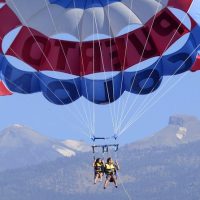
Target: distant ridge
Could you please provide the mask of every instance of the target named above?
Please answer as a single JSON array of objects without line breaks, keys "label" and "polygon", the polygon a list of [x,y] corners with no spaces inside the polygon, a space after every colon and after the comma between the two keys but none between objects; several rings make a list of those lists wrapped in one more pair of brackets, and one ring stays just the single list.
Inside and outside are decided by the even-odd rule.
[{"label": "distant ridge", "polygon": [[[118,174],[119,187],[116,189],[111,183],[105,191],[103,188],[103,182],[93,185],[93,168],[92,166],[93,158],[92,154],[87,152],[78,154],[69,158],[63,156],[51,162],[43,162],[37,165],[24,168],[10,170],[0,172],[0,200],[41,200],[45,199],[52,200],[100,200],[104,199],[124,200],[128,199],[137,200],[199,200],[200,194],[200,158],[199,154],[200,150],[200,121],[196,118],[180,115],[174,115],[169,118],[169,122],[167,126],[152,136],[141,141],[132,143],[121,147],[119,151],[113,158],[118,160],[120,167]],[[71,150],[77,146],[80,151],[79,145],[76,141],[66,140],[65,144],[71,146]]]},{"label": "distant ridge", "polygon": [[53,139],[51,139],[36,132],[29,128],[19,124],[15,124],[5,129],[0,132],[0,171],[7,169],[17,168],[24,167],[37,164],[48,161],[52,161],[64,156],[64,157],[68,157],[75,156],[77,152],[86,152],[88,149],[87,145],[82,142],[70,140],[66,141],[60,141]]},{"label": "distant ridge", "polygon": [[180,144],[186,144],[193,141],[200,140],[200,120],[193,116],[183,115],[179,114],[175,114],[177,115],[170,116],[168,125],[162,129],[151,136],[144,139],[132,145],[130,145],[130,148],[136,148],[140,149],[147,148],[159,147],[176,146]]}]

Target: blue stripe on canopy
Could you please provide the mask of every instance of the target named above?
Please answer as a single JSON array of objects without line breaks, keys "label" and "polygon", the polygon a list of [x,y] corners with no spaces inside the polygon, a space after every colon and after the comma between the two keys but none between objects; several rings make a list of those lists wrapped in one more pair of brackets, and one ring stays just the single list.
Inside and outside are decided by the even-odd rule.
[{"label": "blue stripe on canopy", "polygon": [[50,0],[48,1],[52,4],[56,4],[65,8],[78,8],[85,9],[95,7],[103,7],[109,4],[116,2],[121,2],[121,0]]},{"label": "blue stripe on canopy", "polygon": [[60,105],[72,103],[82,96],[88,99],[88,100],[97,104],[105,104],[110,103],[120,98],[124,91],[142,95],[148,94],[156,90],[160,86],[163,76],[169,76],[179,74],[190,70],[194,63],[196,58],[197,52],[199,49],[200,42],[199,35],[200,27],[196,26],[192,31],[187,42],[183,46],[181,49],[173,53],[162,56],[161,60],[152,64],[141,70],[135,71],[129,71],[122,72],[113,77],[100,80],[92,80],[85,77],[79,77],[72,79],[63,80],[61,79],[57,79],[47,76],[41,72],[29,72],[18,69],[9,62],[5,56],[0,54],[0,74],[3,81],[10,91],[19,93],[28,94],[39,92],[41,92],[48,101]]}]

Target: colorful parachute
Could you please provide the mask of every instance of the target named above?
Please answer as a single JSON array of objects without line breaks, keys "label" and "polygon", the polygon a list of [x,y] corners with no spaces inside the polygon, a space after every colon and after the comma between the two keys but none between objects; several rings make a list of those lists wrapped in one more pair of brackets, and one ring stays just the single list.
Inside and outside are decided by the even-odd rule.
[{"label": "colorful parachute", "polygon": [[[9,91],[26,94],[40,92],[51,102],[57,104],[68,104],[83,96],[94,103],[101,104],[113,102],[117,99],[126,91],[137,94],[147,94],[156,90],[161,83],[163,76],[179,74],[189,70],[196,71],[200,68],[197,54],[200,42],[200,28],[198,24],[190,15],[190,7],[194,4],[192,0],[102,0],[34,0],[30,1],[24,0],[0,0],[0,36],[1,40],[0,61],[1,78],[4,84],[0,85],[1,95],[11,94]],[[18,61],[24,66],[30,66],[32,70],[23,70],[10,60]],[[59,78],[60,73],[65,78]]]}]

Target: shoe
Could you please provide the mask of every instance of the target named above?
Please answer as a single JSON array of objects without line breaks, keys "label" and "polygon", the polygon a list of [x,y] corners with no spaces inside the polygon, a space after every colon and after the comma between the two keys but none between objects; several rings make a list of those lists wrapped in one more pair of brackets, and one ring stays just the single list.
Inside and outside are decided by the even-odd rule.
[{"label": "shoe", "polygon": [[115,188],[118,188],[117,184],[116,186],[115,184]]},{"label": "shoe", "polygon": [[106,187],[103,188],[106,189]]}]

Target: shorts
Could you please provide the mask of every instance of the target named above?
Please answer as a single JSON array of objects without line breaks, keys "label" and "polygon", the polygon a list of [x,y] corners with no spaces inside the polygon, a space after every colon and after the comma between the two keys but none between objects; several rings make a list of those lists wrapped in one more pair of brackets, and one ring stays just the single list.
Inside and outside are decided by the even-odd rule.
[{"label": "shorts", "polygon": [[97,171],[99,172],[95,172],[95,176],[102,174],[104,173],[101,171]]},{"label": "shorts", "polygon": [[106,180],[108,180],[112,182],[113,182],[113,179],[117,180],[116,179],[116,175],[114,174],[107,174],[106,176]]}]

